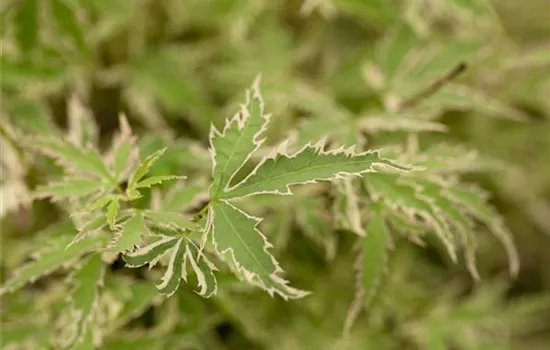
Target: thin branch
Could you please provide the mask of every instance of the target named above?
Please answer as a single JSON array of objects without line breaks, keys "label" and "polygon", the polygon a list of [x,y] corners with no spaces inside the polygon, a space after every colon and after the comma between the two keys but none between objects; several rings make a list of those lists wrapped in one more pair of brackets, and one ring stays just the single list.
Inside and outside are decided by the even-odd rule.
[{"label": "thin branch", "polygon": [[440,90],[444,86],[455,79],[464,72],[465,72],[467,68],[467,64],[465,62],[461,62],[454,68],[449,72],[437,80],[433,82],[424,89],[419,92],[415,95],[404,101],[400,106],[400,110],[414,107],[427,98],[431,96]]}]

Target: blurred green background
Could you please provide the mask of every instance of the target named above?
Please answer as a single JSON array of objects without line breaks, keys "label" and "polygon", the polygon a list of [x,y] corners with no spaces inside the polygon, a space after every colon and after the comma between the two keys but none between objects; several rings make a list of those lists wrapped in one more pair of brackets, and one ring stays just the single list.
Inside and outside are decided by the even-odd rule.
[{"label": "blurred green background", "polygon": [[[436,109],[448,132],[421,134],[419,148],[439,141],[453,146],[448,149],[449,168],[459,167],[472,148],[479,155],[460,176],[485,188],[513,233],[521,258],[521,273],[512,281],[506,274],[506,258],[496,241],[482,238],[478,255],[483,282],[475,287],[464,269],[448,264],[433,250],[398,241],[389,272],[375,307],[359,320],[349,338],[341,338],[341,329],[354,291],[350,237],[340,233],[335,259],[328,261],[300,235],[288,233],[286,249],[279,254],[293,284],[315,292],[311,297],[286,303],[255,290],[223,289],[213,300],[202,300],[187,289],[163,303],[151,296],[126,326],[117,328],[104,348],[231,349],[499,349],[547,350],[550,339],[550,310],[545,300],[550,294],[550,5],[547,0],[385,0],[4,0],[1,9],[2,169],[2,277],[42,242],[33,235],[65,215],[49,201],[31,201],[29,193],[36,184],[45,182],[43,174],[18,156],[17,138],[10,139],[12,127],[38,134],[78,134],[97,141],[105,149],[118,127],[118,114],[124,112],[141,141],[142,151],[169,145],[166,157],[155,169],[156,173],[194,174],[209,170],[205,153],[211,123],[218,126],[234,112],[257,73],[261,73],[267,112],[274,114],[268,141],[276,144],[294,130],[307,142],[329,133],[346,144],[351,122],[365,115],[377,115],[419,92],[463,61],[469,66],[456,83],[426,99],[424,107]],[[32,306],[53,305],[51,287],[60,278],[53,276],[48,288],[3,300],[4,306],[33,300]],[[408,133],[367,133],[366,147],[405,142]],[[135,289],[141,281],[129,272],[121,288]],[[87,124],[75,125],[73,115],[88,115]],[[325,228],[322,215],[317,222],[319,231]],[[11,318],[6,310],[2,322]],[[277,218],[266,224],[276,226]]]}]

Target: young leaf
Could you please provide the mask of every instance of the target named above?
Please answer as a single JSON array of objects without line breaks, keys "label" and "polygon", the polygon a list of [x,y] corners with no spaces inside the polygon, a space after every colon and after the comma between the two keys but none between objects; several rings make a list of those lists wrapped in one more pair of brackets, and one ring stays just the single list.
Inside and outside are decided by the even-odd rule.
[{"label": "young leaf", "polygon": [[50,197],[55,200],[68,197],[75,198],[86,196],[100,190],[104,189],[105,185],[104,183],[98,180],[90,179],[85,179],[69,178],[62,182],[52,183],[38,187],[35,191],[36,195],[40,198],[46,197]]},{"label": "young leaf", "polygon": [[455,239],[446,222],[441,216],[439,212],[434,208],[433,199],[427,197],[408,184],[404,183],[400,180],[400,176],[395,174],[372,174],[364,179],[367,188],[373,200],[381,199],[391,210],[401,210],[410,218],[414,218],[415,214],[419,216],[432,228],[445,247],[450,258],[456,262],[456,250],[457,246]]},{"label": "young leaf", "polygon": [[107,211],[106,216],[107,222],[112,230],[113,228],[114,230],[116,220],[120,207],[118,198],[114,197],[111,201],[107,207]]},{"label": "young leaf", "polygon": [[510,274],[515,277],[519,272],[520,265],[519,262],[519,256],[513,241],[512,235],[508,230],[505,225],[502,218],[495,209],[485,202],[486,194],[479,189],[472,186],[468,187],[455,185],[448,188],[447,193],[450,199],[455,201],[463,208],[476,218],[484,223],[492,232],[496,238],[500,240],[504,247],[508,256]]},{"label": "young leaf", "polygon": [[94,254],[89,258],[79,270],[75,272],[72,278],[74,285],[74,289],[71,302],[71,309],[69,313],[69,323],[64,329],[72,331],[68,339],[63,341],[64,345],[74,349],[86,348],[81,345],[92,343],[89,338],[93,334],[95,326],[94,321],[97,310],[97,305],[99,289],[103,282],[105,266],[101,258],[101,254]]},{"label": "young leaf", "polygon": [[12,292],[24,286],[25,284],[33,282],[42,276],[51,273],[51,272],[88,252],[97,248],[104,239],[100,236],[89,236],[75,243],[69,247],[67,247],[72,238],[71,236],[60,236],[54,241],[52,245],[42,252],[39,253],[34,261],[26,264],[13,273],[13,275],[0,289],[0,295],[8,292]]},{"label": "young leaf", "polygon": [[214,204],[210,213],[212,222],[211,229],[211,237],[216,251],[223,255],[228,254],[237,267],[238,271],[249,281],[259,285],[271,295],[276,293],[286,299],[291,298],[299,298],[304,296],[308,293],[289,287],[286,281],[276,275],[282,271],[274,257],[267,250],[271,245],[262,233],[258,231],[256,227],[260,220],[245,213],[225,201],[219,201]]},{"label": "young leaf", "polygon": [[187,247],[187,258],[197,277],[198,285],[200,289],[197,293],[203,297],[208,298],[217,293],[217,282],[213,271],[217,270],[213,263],[208,260],[204,254],[199,255],[199,250],[192,242],[188,242]]},{"label": "young leaf", "polygon": [[168,198],[164,200],[162,210],[170,212],[182,212],[189,208],[197,205],[200,200],[204,200],[208,199],[208,193],[206,190],[205,186],[195,185],[192,185],[181,188],[175,187],[172,195],[168,195]]},{"label": "young leaf", "polygon": [[268,193],[283,195],[291,195],[290,186],[296,184],[312,183],[322,180],[331,180],[353,175],[360,175],[367,172],[375,172],[374,165],[386,166],[401,170],[408,170],[408,169],[380,156],[378,151],[371,151],[354,154],[353,147],[347,150],[322,151],[323,143],[321,142],[314,146],[308,145],[293,155],[288,155],[280,153],[271,158],[265,158],[255,169],[252,173],[241,182],[226,192],[221,194],[219,198],[227,199],[243,197],[255,194]]},{"label": "young leaf", "polygon": [[19,48],[22,52],[27,53],[33,50],[38,42],[39,34],[39,0],[23,0],[16,4],[17,8],[15,13],[14,24],[15,34]]},{"label": "young leaf", "polygon": [[146,234],[147,230],[143,217],[141,212],[136,212],[132,217],[125,222],[123,227],[120,231],[116,233],[114,238],[110,245],[113,250],[119,252],[129,251],[133,250],[135,246],[139,246],[141,243],[141,239],[142,235]]},{"label": "young leaf", "polygon": [[138,167],[130,179],[128,185],[128,189],[131,190],[135,189],[135,185],[146,175],[152,165],[163,155],[167,148],[162,149],[157,151],[147,157]]},{"label": "young leaf", "polygon": [[162,183],[166,181],[181,179],[185,179],[187,177],[183,176],[168,175],[164,176],[156,176],[150,177],[135,184],[134,189],[137,189],[147,187],[149,188],[155,185],[161,184]]},{"label": "young leaf", "polygon": [[228,120],[222,132],[218,132],[214,127],[211,128],[210,139],[213,167],[212,175],[214,180],[211,190],[211,196],[214,197],[226,188],[235,174],[244,164],[250,157],[252,153],[260,147],[264,140],[259,137],[266,128],[269,120],[269,116],[264,114],[264,104],[259,91],[259,76],[255,81],[251,89],[246,92],[246,102],[232,119]]},{"label": "young leaf", "polygon": [[164,294],[168,297],[175,293],[179,286],[181,278],[186,279],[186,248],[187,244],[185,238],[181,236],[177,241],[172,251],[168,266],[162,278],[160,283],[156,285],[156,286],[160,293]]},{"label": "young leaf", "polygon": [[389,250],[391,246],[389,232],[386,225],[385,220],[383,215],[376,215],[370,222],[366,229],[366,235],[363,239],[362,247],[364,256],[362,274],[362,280],[365,290],[365,306],[369,307],[376,294],[380,284],[380,280],[387,267]]},{"label": "young leaf", "polygon": [[27,138],[24,143],[42,153],[48,156],[56,159],[65,167],[71,170],[73,169],[78,170],[88,175],[92,174],[104,179],[111,181],[112,178],[99,154],[94,149],[83,149],[67,141],[51,138],[40,137],[36,138]]},{"label": "young leaf", "polygon": [[152,220],[153,220],[152,224],[159,224],[168,227],[181,230],[185,229],[196,230],[201,230],[201,227],[197,224],[188,219],[183,215],[178,213],[172,212],[158,212],[146,211],[145,216]]},{"label": "young leaf", "polygon": [[148,264],[150,268],[154,266],[166,253],[170,249],[175,246],[179,239],[172,237],[162,237],[162,238],[154,242],[140,248],[132,252],[126,253],[123,255],[123,259],[126,263],[126,265],[133,268],[142,266]]}]

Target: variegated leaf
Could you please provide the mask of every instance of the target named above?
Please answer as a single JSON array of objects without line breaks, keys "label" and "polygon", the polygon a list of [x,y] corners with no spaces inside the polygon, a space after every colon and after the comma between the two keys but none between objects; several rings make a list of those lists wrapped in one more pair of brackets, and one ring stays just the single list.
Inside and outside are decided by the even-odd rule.
[{"label": "variegated leaf", "polygon": [[154,266],[166,253],[170,249],[175,246],[179,239],[172,237],[163,237],[156,241],[142,247],[132,252],[125,253],[123,256],[124,262],[125,260],[127,266],[132,267],[139,267],[148,264],[150,268]]},{"label": "variegated leaf", "polygon": [[[288,282],[277,275],[282,271],[273,255],[267,251],[272,246],[265,237],[256,227],[260,220],[245,213],[225,201],[219,201],[214,204],[210,213],[212,223],[211,228],[211,236],[215,249],[223,256],[232,260],[241,274],[249,281],[258,285],[264,289],[272,296],[275,292],[286,299],[303,297],[309,293],[287,286]],[[226,252],[230,256],[225,256]]]},{"label": "variegated leaf", "polygon": [[212,126],[210,136],[210,142],[213,166],[212,174],[214,181],[211,187],[211,196],[215,197],[221,192],[227,188],[232,179],[235,174],[244,164],[250,157],[252,153],[260,147],[264,140],[259,137],[267,126],[269,120],[269,116],[264,114],[264,104],[259,89],[259,76],[255,81],[251,89],[246,92],[246,103],[242,105],[239,112],[231,119],[227,121],[225,127],[221,133]]},{"label": "variegated leaf", "polygon": [[68,141],[63,141],[59,139],[42,137],[25,138],[24,143],[49,157],[55,158],[66,168],[70,170],[76,170],[88,175],[92,174],[112,182],[113,178],[107,169],[101,157],[96,150],[89,148],[83,149]]},{"label": "variegated leaf", "polygon": [[143,217],[141,212],[137,211],[133,216],[126,221],[120,231],[116,232],[112,242],[110,243],[110,247],[115,251],[120,252],[129,251],[133,250],[135,246],[140,246],[142,238],[147,232],[147,228]]},{"label": "variegated leaf", "polygon": [[70,178],[61,182],[51,183],[39,187],[35,190],[35,194],[40,198],[46,197],[50,197],[55,200],[69,197],[76,198],[92,194],[97,191],[104,190],[106,186],[105,182],[93,179],[86,179]]},{"label": "variegated leaf", "polygon": [[12,292],[22,287],[28,283],[32,283],[42,276],[46,275],[61,267],[70,263],[79,257],[98,248],[104,242],[105,238],[101,236],[89,236],[79,241],[68,247],[67,246],[71,241],[73,237],[63,235],[55,239],[50,246],[43,251],[36,253],[35,260],[22,266],[17,270],[13,272],[12,277],[7,280],[0,290],[0,295],[8,292]]},{"label": "variegated leaf", "polygon": [[93,349],[93,340],[96,327],[97,329],[96,317],[99,288],[102,287],[105,267],[100,254],[94,254],[74,273],[71,279],[74,285],[74,289],[72,294],[70,311],[66,314],[69,323],[65,325],[63,333],[68,331],[67,339],[62,339],[61,344],[71,349],[81,349],[86,348],[91,344]]},{"label": "variegated leaf", "polygon": [[341,149],[328,151],[323,151],[323,141],[313,146],[307,145],[301,150],[292,155],[287,155],[283,153],[278,153],[272,157],[265,158],[255,169],[252,173],[236,186],[221,194],[219,198],[227,199],[243,197],[255,194],[268,193],[283,195],[292,194],[290,186],[296,184],[312,183],[323,180],[332,180],[354,175],[359,175],[369,172],[375,172],[374,166],[384,166],[405,171],[409,169],[379,156],[379,151],[370,151],[362,153],[354,153],[354,147],[345,150]]},{"label": "variegated leaf", "polygon": [[167,148],[163,148],[151,154],[145,158],[134,172],[131,177],[128,183],[128,191],[135,190],[135,186],[148,172],[151,167],[165,152]]}]

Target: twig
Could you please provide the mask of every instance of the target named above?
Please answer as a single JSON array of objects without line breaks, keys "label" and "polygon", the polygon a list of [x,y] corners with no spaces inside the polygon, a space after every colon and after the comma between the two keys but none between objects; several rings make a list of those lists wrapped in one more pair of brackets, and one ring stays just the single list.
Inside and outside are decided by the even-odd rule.
[{"label": "twig", "polygon": [[429,85],[426,88],[410,98],[404,101],[400,106],[400,110],[414,107],[427,98],[439,91],[442,87],[450,82],[455,79],[467,69],[467,65],[465,62],[461,62],[454,68],[449,72],[437,80],[433,82]]}]

